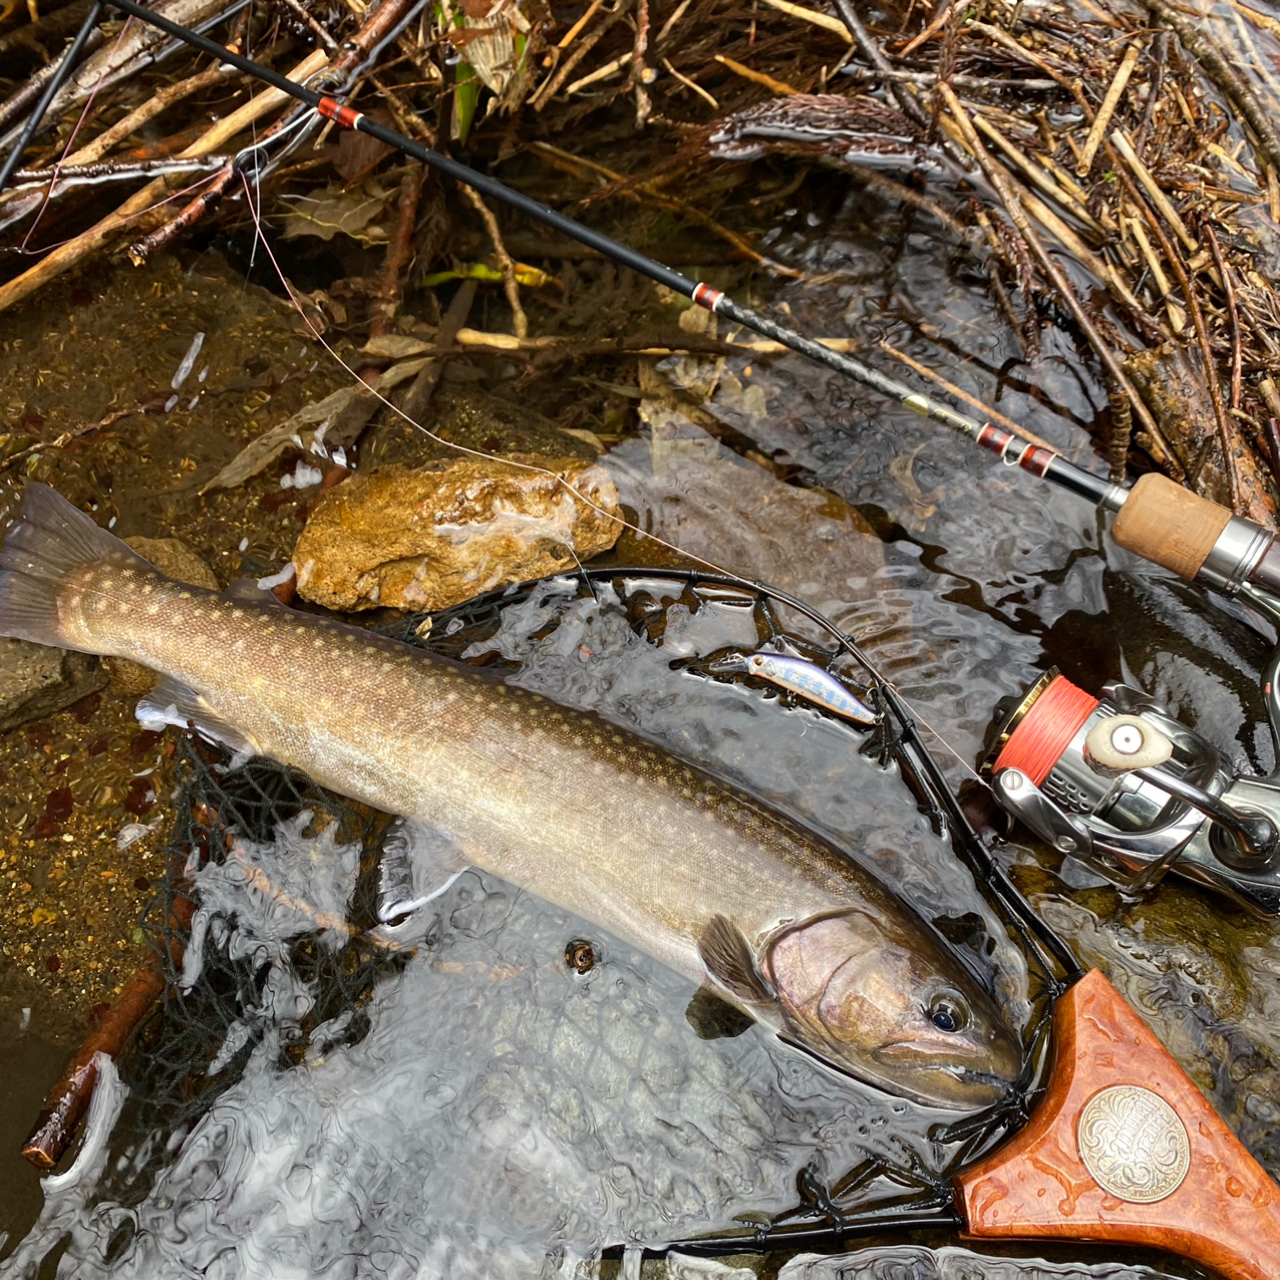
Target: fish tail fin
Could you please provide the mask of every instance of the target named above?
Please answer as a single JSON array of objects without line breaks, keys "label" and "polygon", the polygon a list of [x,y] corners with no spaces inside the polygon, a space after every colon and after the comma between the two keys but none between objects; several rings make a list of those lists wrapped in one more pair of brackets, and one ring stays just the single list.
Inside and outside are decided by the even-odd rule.
[{"label": "fish tail fin", "polygon": [[69,588],[86,578],[85,571],[108,564],[144,566],[152,574],[155,570],[122,541],[106,531],[47,484],[32,482],[27,485],[19,519],[9,528],[0,551],[0,635],[66,648],[90,648],[76,632],[75,619],[67,616],[74,611],[62,607]]}]

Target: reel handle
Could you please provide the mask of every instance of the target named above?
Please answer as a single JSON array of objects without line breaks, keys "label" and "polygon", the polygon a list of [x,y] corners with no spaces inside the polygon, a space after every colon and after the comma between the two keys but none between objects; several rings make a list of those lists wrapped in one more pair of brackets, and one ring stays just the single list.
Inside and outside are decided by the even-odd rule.
[{"label": "reel handle", "polygon": [[1280,1275],[1280,1189],[1218,1116],[1209,1102],[1105,977],[1093,969],[1060,998],[1056,1008],[1054,1065],[1047,1094],[1026,1126],[1005,1145],[954,1180],[970,1238],[1094,1240],[1157,1247],[1213,1269],[1228,1280],[1273,1280]]}]

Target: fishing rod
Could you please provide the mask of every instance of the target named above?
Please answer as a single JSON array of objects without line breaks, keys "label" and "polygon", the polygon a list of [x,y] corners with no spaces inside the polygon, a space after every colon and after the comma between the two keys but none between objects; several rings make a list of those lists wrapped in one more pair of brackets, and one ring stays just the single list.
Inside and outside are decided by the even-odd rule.
[{"label": "fishing rod", "polygon": [[[1111,533],[1117,544],[1182,576],[1232,596],[1242,596],[1270,620],[1280,625],[1280,549],[1272,532],[1155,474],[1142,477],[1132,489],[1096,476],[1055,451],[990,422],[979,422],[846,354],[834,350],[742,304],[707,283],[694,280],[647,255],[546,206],[499,181],[395,131],[332,97],[259,63],[132,0],[104,0],[116,8],[285,93],[341,127],[364,133],[668,288],[697,304],[846,376],[965,437],[1002,459],[1117,516]],[[68,55],[49,84],[53,91],[71,73],[75,60]],[[11,168],[24,142],[20,141],[5,169]],[[38,110],[28,123],[28,131],[38,126]]]},{"label": "fishing rod", "polygon": [[[548,207],[501,182],[393,130],[327,94],[296,81],[131,0],[103,0],[114,7],[287,94],[339,126],[368,135],[670,289],[697,304],[809,358],[954,431],[1016,466],[1117,516],[1111,532],[1116,544],[1180,575],[1231,596],[1240,596],[1280,626],[1280,548],[1272,531],[1155,474],[1142,477],[1132,489],[1094,475],[1053,450],[990,422],[979,422],[844,353],[836,351],[744,305],[705,282],[696,281],[645,254]],[[67,56],[50,84],[54,87],[70,74],[75,61]],[[39,125],[34,114],[28,129]]]}]

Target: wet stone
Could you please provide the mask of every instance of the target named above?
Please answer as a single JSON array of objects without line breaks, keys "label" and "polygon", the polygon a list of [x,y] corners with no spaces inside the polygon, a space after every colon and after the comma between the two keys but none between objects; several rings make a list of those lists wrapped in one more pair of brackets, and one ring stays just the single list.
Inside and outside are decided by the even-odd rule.
[{"label": "wet stone", "polygon": [[0,732],[4,732],[62,709],[103,688],[107,682],[107,675],[96,657],[12,639],[0,639]]},{"label": "wet stone", "polygon": [[[298,591],[307,600],[343,612],[383,606],[436,611],[498,586],[567,570],[613,545],[622,526],[608,514],[618,512],[615,486],[602,469],[578,459],[563,458],[521,459],[530,465],[516,468],[495,460],[464,459],[414,470],[394,465],[354,476],[328,493],[315,507],[294,551]],[[565,484],[589,499],[593,506],[572,496]]]}]

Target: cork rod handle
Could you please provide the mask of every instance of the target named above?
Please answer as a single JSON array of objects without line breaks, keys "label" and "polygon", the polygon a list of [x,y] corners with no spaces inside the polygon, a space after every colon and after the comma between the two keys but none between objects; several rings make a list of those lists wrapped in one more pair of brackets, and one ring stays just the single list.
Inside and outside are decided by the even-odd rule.
[{"label": "cork rod handle", "polygon": [[1095,969],[1060,998],[1056,1011],[1054,1067],[1048,1093],[1026,1127],[1004,1146],[955,1180],[970,1238],[1089,1240],[1151,1246],[1188,1258],[1231,1280],[1273,1280],[1280,1275],[1280,1189],[1225,1125],[1202,1094],[1103,975]]},{"label": "cork rod handle", "polygon": [[1195,578],[1231,517],[1229,509],[1190,492],[1165,477],[1151,473],[1141,477],[1132,488],[1113,525],[1112,536],[1117,544],[1190,580]]}]

